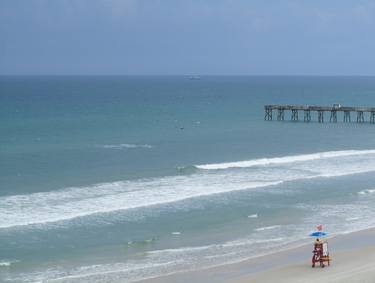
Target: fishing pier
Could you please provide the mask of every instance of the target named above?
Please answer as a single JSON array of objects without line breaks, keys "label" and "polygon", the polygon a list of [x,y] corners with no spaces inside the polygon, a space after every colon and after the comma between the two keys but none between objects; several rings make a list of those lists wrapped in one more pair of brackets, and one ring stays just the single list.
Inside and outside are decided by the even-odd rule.
[{"label": "fishing pier", "polygon": [[375,107],[344,107],[339,104],[335,104],[332,106],[321,106],[299,105],[264,105],[265,113],[264,119],[268,121],[273,120],[273,111],[276,115],[277,121],[284,121],[285,117],[285,112],[290,113],[290,121],[299,121],[299,117],[303,114],[303,122],[310,122],[312,119],[312,113],[316,112],[319,123],[324,123],[325,119],[325,112],[329,113],[329,122],[337,123],[338,119],[338,115],[337,114],[341,112],[343,117],[343,122],[347,123],[351,122],[351,113],[353,113],[357,123],[365,123],[365,116],[369,117],[368,121],[373,124],[375,124]]}]

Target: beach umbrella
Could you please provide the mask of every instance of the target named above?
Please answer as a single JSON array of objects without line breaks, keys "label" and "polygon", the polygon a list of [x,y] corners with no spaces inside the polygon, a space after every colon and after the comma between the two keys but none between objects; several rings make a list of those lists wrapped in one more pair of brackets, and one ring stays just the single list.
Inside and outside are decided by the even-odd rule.
[{"label": "beach umbrella", "polygon": [[313,237],[319,237],[317,238],[322,237],[323,237],[327,235],[328,234],[322,231],[315,231],[317,232],[313,232],[309,235]]}]

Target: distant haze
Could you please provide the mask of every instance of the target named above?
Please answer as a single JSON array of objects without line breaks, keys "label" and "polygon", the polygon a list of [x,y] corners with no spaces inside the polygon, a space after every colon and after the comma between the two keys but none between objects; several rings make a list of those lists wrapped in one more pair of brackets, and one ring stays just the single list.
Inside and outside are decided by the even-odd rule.
[{"label": "distant haze", "polygon": [[282,1],[216,0],[26,0],[0,0],[0,74],[67,75],[211,75],[375,75],[375,1],[316,1],[288,0]]}]

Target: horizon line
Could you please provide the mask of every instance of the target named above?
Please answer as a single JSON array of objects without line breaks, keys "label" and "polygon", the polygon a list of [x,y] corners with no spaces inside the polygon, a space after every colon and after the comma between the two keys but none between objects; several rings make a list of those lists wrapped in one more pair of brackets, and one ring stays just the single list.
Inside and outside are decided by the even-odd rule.
[{"label": "horizon line", "polygon": [[206,77],[375,77],[375,74],[370,75],[362,74],[301,74],[0,74],[0,77],[62,77],[189,77],[193,76]]}]

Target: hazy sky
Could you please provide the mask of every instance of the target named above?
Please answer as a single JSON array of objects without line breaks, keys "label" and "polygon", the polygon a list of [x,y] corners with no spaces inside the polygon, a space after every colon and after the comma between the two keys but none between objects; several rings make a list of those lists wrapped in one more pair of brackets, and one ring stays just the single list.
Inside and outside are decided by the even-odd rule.
[{"label": "hazy sky", "polygon": [[279,0],[115,0],[0,0],[0,74],[167,74],[260,75],[264,74],[279,75],[375,75],[375,1],[319,0]]}]

